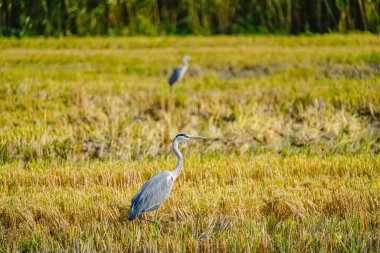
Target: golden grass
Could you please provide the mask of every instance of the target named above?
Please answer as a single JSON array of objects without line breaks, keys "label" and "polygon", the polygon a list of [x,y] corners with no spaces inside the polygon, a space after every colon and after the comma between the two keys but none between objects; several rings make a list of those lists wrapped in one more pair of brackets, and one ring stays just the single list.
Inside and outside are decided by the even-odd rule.
[{"label": "golden grass", "polygon": [[[167,251],[284,252],[323,251],[368,252],[380,250],[380,161],[378,156],[380,149],[380,41],[378,36],[363,34],[359,35],[330,35],[307,37],[266,36],[250,37],[87,38],[0,40],[0,196],[0,252],[15,251]],[[184,146],[185,168],[175,185],[172,194],[160,211],[161,229],[148,223],[126,221],[130,200],[146,180],[159,171],[173,168],[175,161],[170,151],[170,140],[180,131],[202,134],[211,137],[205,142]],[[165,80],[184,52],[194,58],[186,79],[170,92]]]},{"label": "golden grass", "polygon": [[[380,234],[380,200],[379,159],[366,155],[350,157],[292,157],[284,158],[272,155],[262,155],[255,157],[219,157],[201,161],[196,157],[189,158],[185,164],[185,170],[173,189],[172,195],[160,210],[160,221],[163,225],[161,230],[143,222],[130,222],[126,220],[129,202],[135,192],[152,174],[174,162],[172,158],[159,161],[114,162],[102,163],[95,162],[83,163],[37,163],[26,166],[15,164],[4,165],[1,172],[2,197],[1,201],[2,247],[12,250],[28,247],[48,250],[54,247],[71,249],[80,245],[92,251],[113,251],[154,247],[154,249],[178,251],[182,246],[191,251],[196,249],[213,250],[217,247],[227,251],[238,251],[256,248],[260,251],[281,250],[301,251],[305,249],[327,250],[359,247],[368,250],[378,250]],[[337,238],[343,241],[342,246]]]}]

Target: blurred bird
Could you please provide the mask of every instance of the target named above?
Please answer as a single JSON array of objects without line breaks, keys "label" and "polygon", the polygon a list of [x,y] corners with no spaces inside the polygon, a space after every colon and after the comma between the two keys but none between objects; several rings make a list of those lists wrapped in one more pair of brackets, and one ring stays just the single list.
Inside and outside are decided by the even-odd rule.
[{"label": "blurred bird", "polygon": [[181,80],[186,72],[188,68],[188,60],[192,59],[191,58],[190,56],[186,55],[185,54],[182,58],[183,65],[181,65],[174,69],[168,81],[170,86],[170,89],[173,85],[173,84]]},{"label": "blurred bird", "polygon": [[[142,215],[142,219],[148,221],[152,222],[156,222],[158,211],[163,202],[169,197],[173,183],[177,179],[181,172],[183,167],[183,157],[181,153],[178,148],[178,144],[182,142],[188,142],[195,139],[206,139],[206,137],[200,136],[194,136],[184,133],[180,133],[173,139],[172,149],[174,153],[178,158],[176,168],[172,171],[164,171],[160,172],[147,181],[140,190],[133,198],[131,204],[128,220],[133,220]],[[143,214],[152,210],[156,210],[155,216],[154,220],[149,220],[145,218]]]}]

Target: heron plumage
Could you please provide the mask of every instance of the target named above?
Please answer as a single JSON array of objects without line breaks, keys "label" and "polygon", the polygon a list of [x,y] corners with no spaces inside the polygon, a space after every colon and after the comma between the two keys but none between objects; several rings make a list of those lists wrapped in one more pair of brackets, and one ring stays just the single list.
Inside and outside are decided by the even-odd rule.
[{"label": "heron plumage", "polygon": [[141,189],[132,200],[131,205],[130,211],[128,219],[132,220],[136,218],[142,214],[146,212],[152,211],[159,208],[164,201],[169,197],[174,180],[170,171],[162,171],[154,176],[145,183]]},{"label": "heron plumage", "polygon": [[181,65],[174,69],[170,77],[169,78],[168,82],[171,87],[174,83],[175,83],[181,80],[185,74],[188,68],[188,61],[190,58],[189,56],[185,55],[184,55],[182,59],[183,63],[183,65]]},{"label": "heron plumage", "polygon": [[175,82],[179,81],[181,75],[180,75],[182,68],[183,67],[178,67],[174,69],[169,79],[169,81],[168,81],[170,86],[172,86]]},{"label": "heron plumage", "polygon": [[128,219],[131,221],[135,219],[144,213],[158,209],[169,196],[174,182],[177,179],[181,172],[183,167],[183,157],[181,153],[178,148],[178,144],[181,142],[186,142],[192,139],[203,139],[206,137],[198,136],[192,136],[185,133],[181,133],[177,134],[173,141],[172,148],[173,152],[177,157],[177,163],[176,168],[172,171],[164,171],[160,172],[147,181],[135,196],[132,200]]}]

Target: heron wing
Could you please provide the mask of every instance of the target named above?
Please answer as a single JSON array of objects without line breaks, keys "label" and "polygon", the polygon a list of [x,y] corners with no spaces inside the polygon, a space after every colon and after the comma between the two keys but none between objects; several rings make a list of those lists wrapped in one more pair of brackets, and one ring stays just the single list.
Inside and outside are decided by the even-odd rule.
[{"label": "heron wing", "polygon": [[172,85],[179,80],[181,75],[182,67],[178,67],[174,69],[169,79],[169,85]]},{"label": "heron wing", "polygon": [[157,174],[147,181],[141,189],[132,200],[131,207],[129,215],[129,219],[131,220],[146,212],[157,209],[168,197],[170,193],[173,183],[173,179],[168,171],[164,171]]}]

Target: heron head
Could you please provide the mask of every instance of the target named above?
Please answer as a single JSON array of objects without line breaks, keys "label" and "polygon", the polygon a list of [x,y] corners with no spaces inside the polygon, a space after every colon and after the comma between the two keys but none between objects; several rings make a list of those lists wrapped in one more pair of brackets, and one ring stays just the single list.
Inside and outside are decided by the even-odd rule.
[{"label": "heron head", "polygon": [[182,61],[185,62],[186,62],[192,58],[188,55],[184,55],[182,58]]},{"label": "heron head", "polygon": [[177,134],[175,138],[173,139],[176,140],[179,142],[188,142],[195,139],[206,139],[206,137],[202,136],[188,135],[190,134],[184,133],[179,133],[181,134]]}]

